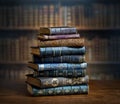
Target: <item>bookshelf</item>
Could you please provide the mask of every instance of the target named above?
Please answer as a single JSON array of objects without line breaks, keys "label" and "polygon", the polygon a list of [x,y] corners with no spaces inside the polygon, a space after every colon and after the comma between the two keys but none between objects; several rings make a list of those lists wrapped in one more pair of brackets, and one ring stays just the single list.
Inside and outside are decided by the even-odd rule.
[{"label": "bookshelf", "polygon": [[10,0],[2,1],[4,0],[0,1],[0,3],[3,5],[0,5],[0,15],[1,13],[0,22],[0,30],[5,29],[31,29],[35,30],[39,29],[40,26],[61,26],[65,25],[74,26],[81,30],[94,30],[115,29],[120,29],[120,19],[119,21],[120,15],[120,3],[119,1],[107,0],[106,1],[102,0],[87,0],[87,2],[83,0],[75,0],[73,3],[73,0],[68,1],[68,0],[65,1],[61,0],[58,1],[54,0],[40,0],[42,1],[36,0],[29,0],[31,1],[25,0],[26,1],[21,0],[21,1]]},{"label": "bookshelf", "polygon": [[[64,25],[72,26],[76,27],[81,35],[81,37],[84,37],[86,42],[87,52],[86,57],[86,61],[90,64],[99,64],[101,65],[106,64],[111,65],[109,64],[114,64],[119,65],[120,63],[120,47],[119,49],[120,43],[120,35],[119,37],[120,29],[120,1],[116,0],[18,0],[20,1],[12,0],[0,0],[0,64],[26,64],[29,60],[33,60],[32,59],[30,52],[30,46],[37,45],[36,35],[34,35],[38,32],[39,28],[40,27],[47,26],[66,26]],[[8,70],[6,73],[9,72]],[[116,72],[115,75],[116,77]]]}]

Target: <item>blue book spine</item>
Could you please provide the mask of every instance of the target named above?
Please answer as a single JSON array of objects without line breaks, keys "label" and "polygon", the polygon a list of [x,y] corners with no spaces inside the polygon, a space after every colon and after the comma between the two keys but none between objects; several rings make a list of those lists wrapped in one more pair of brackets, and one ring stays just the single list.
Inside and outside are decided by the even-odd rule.
[{"label": "blue book spine", "polygon": [[51,88],[45,88],[41,89],[31,85],[27,83],[27,89],[30,94],[34,96],[41,96],[56,95],[63,95],[78,94],[88,94],[89,90],[89,86],[86,84],[82,85],[70,86],[66,86]]},{"label": "blue book spine", "polygon": [[44,48],[40,48],[40,56],[43,56],[41,57],[46,56],[56,56],[69,55],[77,55],[75,54],[80,55],[86,54],[85,53],[85,49],[86,51],[85,47],[46,47]]},{"label": "blue book spine", "polygon": [[68,70],[57,70],[43,71],[39,71],[41,72],[34,71],[33,76],[36,77],[84,77],[86,74],[86,69],[70,69]]},{"label": "blue book spine", "polygon": [[84,63],[77,64],[73,63],[75,64],[71,63],[51,63],[41,64],[37,64],[38,66],[38,71],[49,70],[63,70],[76,69],[86,69],[87,67],[87,63],[84,62]]},{"label": "blue book spine", "polygon": [[33,55],[33,62],[38,63],[80,63],[85,62],[85,56],[83,55],[66,55],[62,56],[48,57],[40,57],[36,55]]}]

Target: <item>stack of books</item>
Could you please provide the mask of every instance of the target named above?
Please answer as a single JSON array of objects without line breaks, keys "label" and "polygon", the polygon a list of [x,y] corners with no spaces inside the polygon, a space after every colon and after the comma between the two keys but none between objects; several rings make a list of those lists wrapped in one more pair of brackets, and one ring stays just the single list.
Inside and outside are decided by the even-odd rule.
[{"label": "stack of books", "polygon": [[85,51],[86,51],[83,38],[80,38],[80,34],[77,33],[77,29],[73,27],[69,27],[65,26],[67,27],[58,27],[40,28],[40,31],[38,35],[38,46],[31,47],[31,52],[33,57],[32,61],[28,63],[28,68],[33,69],[33,73],[32,74],[28,74],[26,75],[27,77],[26,81],[27,85],[27,89],[30,94],[36,96],[58,95],[62,95],[81,94],[88,94],[89,88],[88,81],[89,83],[89,78],[87,74],[86,75],[87,64],[85,61]]}]

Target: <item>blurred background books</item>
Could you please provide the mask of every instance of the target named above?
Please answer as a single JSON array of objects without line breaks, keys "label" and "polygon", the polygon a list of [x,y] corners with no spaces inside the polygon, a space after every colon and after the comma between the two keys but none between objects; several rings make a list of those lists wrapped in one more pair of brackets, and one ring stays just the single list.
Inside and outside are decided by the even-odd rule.
[{"label": "blurred background books", "polygon": [[44,0],[22,0],[18,1],[14,0],[1,0],[0,3],[0,79],[7,79],[14,80],[16,79],[25,80],[25,74],[32,72],[26,67],[28,61],[32,60],[32,57],[30,49],[31,46],[37,46],[37,40],[36,35],[39,31],[39,27],[65,26],[72,26],[77,28],[80,34],[81,38],[85,38],[86,54],[86,60],[88,63],[88,73],[90,79],[99,80],[103,80],[120,79],[120,34],[120,2],[116,0],[86,0],[88,1],[82,0]]}]

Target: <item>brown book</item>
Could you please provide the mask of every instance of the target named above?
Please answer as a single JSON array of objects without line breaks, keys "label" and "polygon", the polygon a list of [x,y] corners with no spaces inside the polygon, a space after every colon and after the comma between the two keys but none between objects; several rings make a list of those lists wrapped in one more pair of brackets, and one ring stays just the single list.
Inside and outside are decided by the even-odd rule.
[{"label": "brown book", "polygon": [[42,41],[38,41],[38,45],[41,47],[58,47],[62,46],[73,47],[80,47],[84,46],[84,39],[82,38],[79,38],[75,39],[66,39],[56,40]]},{"label": "brown book", "polygon": [[84,77],[71,78],[59,77],[34,77],[34,75],[32,74],[28,74],[26,75],[27,77],[27,81],[26,79],[27,83],[28,83],[34,86],[41,88],[57,87],[60,86],[68,86],[69,84],[69,86],[73,85],[86,84],[89,82],[89,77],[87,75]]},{"label": "brown book", "polygon": [[77,29],[73,27],[63,26],[65,27],[47,27],[49,28],[45,27],[41,27],[40,30],[39,34],[40,32],[41,36],[42,34],[51,35],[65,34],[76,34],[77,33]]}]

